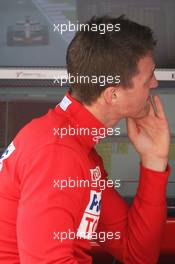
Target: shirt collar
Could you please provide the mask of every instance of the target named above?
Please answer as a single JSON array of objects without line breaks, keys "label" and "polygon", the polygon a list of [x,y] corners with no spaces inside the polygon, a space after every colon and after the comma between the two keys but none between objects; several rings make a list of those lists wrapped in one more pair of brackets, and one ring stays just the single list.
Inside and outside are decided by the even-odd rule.
[{"label": "shirt collar", "polygon": [[[76,135],[81,141],[85,143],[87,147],[92,148],[95,144],[99,142],[100,139],[104,138],[107,134],[107,127],[103,124],[91,113],[80,103],[70,95],[69,91],[68,91],[60,103],[57,106],[55,111],[60,110],[64,111],[67,116],[69,116],[70,119],[74,121],[74,124],[78,132],[78,136],[76,132]],[[81,128],[87,129],[85,131],[84,129],[85,136],[80,129]]]}]

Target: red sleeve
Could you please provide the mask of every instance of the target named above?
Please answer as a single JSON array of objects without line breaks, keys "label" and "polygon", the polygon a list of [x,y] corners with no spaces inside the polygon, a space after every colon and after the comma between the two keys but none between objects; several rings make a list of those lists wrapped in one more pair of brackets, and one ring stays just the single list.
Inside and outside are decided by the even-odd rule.
[{"label": "red sleeve", "polygon": [[[102,207],[100,219],[97,232],[112,232],[114,236],[115,232],[120,232],[120,239],[106,239],[105,242],[100,242],[101,246],[109,252],[115,257],[126,264],[156,264],[159,256],[163,230],[165,226],[167,210],[166,207],[166,189],[168,177],[171,168],[168,165],[166,172],[158,172],[145,168],[141,166],[139,186],[138,185],[137,193],[134,199],[132,206],[129,208],[125,201],[122,198],[113,188],[106,188],[102,197]],[[118,238],[118,235],[113,237]]]},{"label": "red sleeve", "polygon": [[75,228],[82,203],[83,190],[82,189],[77,192],[76,188],[64,188],[62,191],[57,185],[61,183],[57,180],[68,180],[68,178],[74,179],[81,178],[83,173],[81,168],[79,159],[75,152],[68,148],[63,146],[47,145],[49,146],[43,148],[32,154],[24,164],[20,175],[22,175],[21,182],[21,196],[19,204],[17,227],[17,235],[20,259],[21,263],[29,264],[52,263],[57,263],[78,264],[78,263],[74,256],[73,244],[75,240],[71,239],[66,239],[61,242],[61,232],[68,233],[70,231],[75,233]]}]

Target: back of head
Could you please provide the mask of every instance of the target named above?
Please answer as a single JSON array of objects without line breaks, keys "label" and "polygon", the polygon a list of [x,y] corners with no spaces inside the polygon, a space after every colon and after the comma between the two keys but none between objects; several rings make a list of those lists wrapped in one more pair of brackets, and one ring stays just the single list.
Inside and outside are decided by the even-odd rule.
[{"label": "back of head", "polygon": [[[84,24],[83,30],[79,30],[75,35],[68,48],[66,57],[68,73],[72,76],[96,76],[98,81],[101,76],[105,76],[105,82],[102,87],[99,82],[92,81],[84,83],[76,81],[71,84],[70,88],[73,95],[81,102],[89,105],[98,98],[104,89],[110,86],[117,86],[115,76],[120,76],[120,83],[124,88],[132,86],[131,78],[137,73],[137,65],[139,60],[150,52],[153,52],[156,41],[154,40],[152,32],[150,28],[146,26],[140,25],[126,18],[123,15],[117,18],[105,16],[101,17],[94,17]],[[110,77],[110,83],[106,76],[113,76],[112,82]]]}]

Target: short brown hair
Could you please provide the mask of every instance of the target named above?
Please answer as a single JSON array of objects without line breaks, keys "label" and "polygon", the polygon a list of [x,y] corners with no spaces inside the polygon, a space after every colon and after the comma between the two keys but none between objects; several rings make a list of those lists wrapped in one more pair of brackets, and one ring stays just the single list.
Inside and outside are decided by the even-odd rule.
[{"label": "short brown hair", "polygon": [[[131,80],[134,75],[137,74],[137,66],[139,59],[145,56],[149,51],[153,51],[154,47],[156,44],[152,31],[149,27],[141,25],[128,19],[123,15],[117,18],[105,16],[101,17],[92,17],[86,24],[90,25],[95,24],[99,26],[99,24],[111,24],[113,25],[120,24],[120,31],[106,31],[104,35],[97,31],[85,30],[76,32],[75,36],[69,45],[66,58],[68,74],[75,76],[78,74],[80,76],[92,76],[94,75],[98,77],[102,75],[109,76],[113,76],[120,75],[120,84],[125,87],[131,84]],[[89,105],[98,98],[103,90],[112,85],[116,86],[116,83],[107,83],[103,86],[100,86],[99,83],[87,83],[85,84],[76,82],[70,85],[70,89],[79,101]]]}]

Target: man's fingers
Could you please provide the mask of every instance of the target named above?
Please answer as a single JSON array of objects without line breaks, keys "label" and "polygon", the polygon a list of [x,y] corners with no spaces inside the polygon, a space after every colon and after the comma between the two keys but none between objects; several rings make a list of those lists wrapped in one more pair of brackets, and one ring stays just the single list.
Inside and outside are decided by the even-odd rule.
[{"label": "man's fingers", "polygon": [[155,112],[153,106],[151,102],[151,100],[150,98],[149,105],[149,109],[148,116],[155,116],[156,113]]},{"label": "man's fingers", "polygon": [[166,118],[165,112],[164,111],[163,106],[159,97],[158,96],[154,96],[155,106],[156,104],[157,111],[156,115],[161,118]]}]

